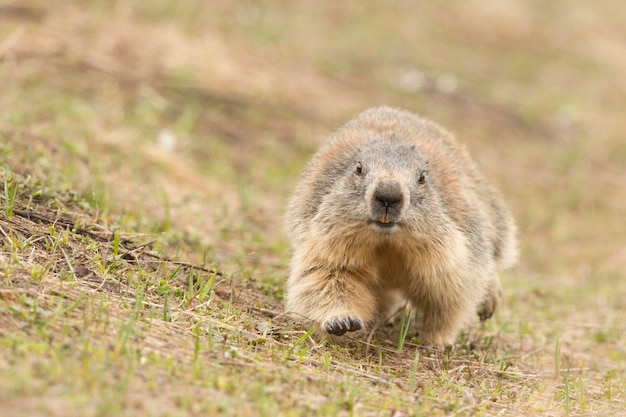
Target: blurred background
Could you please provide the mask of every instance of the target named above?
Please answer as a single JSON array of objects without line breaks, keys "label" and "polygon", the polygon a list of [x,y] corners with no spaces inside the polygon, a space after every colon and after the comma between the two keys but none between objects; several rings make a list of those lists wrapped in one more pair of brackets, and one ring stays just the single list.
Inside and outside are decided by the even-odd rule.
[{"label": "blurred background", "polygon": [[281,234],[283,207],[308,157],[330,132],[365,108],[382,104],[406,108],[445,126],[467,145],[484,172],[502,189],[519,222],[522,254],[520,266],[504,278],[511,321],[519,316],[622,324],[626,295],[626,183],[624,179],[626,160],[626,2],[612,0],[584,1],[483,0],[422,2],[255,1],[94,0],[54,2],[33,0],[0,2],[0,139],[3,163],[22,175],[44,178],[48,187],[80,194],[103,222],[136,233],[160,232],[163,240],[176,242],[177,256],[192,259],[209,255],[211,261],[263,281],[280,295],[290,253]]}]

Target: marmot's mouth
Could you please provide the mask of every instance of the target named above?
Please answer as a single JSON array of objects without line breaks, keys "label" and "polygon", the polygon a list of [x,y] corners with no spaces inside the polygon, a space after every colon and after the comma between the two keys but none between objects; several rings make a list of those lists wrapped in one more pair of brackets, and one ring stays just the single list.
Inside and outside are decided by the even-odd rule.
[{"label": "marmot's mouth", "polygon": [[370,221],[371,222],[369,223],[373,225],[375,229],[382,231],[390,231],[394,229],[399,224],[395,222],[389,222],[385,223],[378,221]]}]

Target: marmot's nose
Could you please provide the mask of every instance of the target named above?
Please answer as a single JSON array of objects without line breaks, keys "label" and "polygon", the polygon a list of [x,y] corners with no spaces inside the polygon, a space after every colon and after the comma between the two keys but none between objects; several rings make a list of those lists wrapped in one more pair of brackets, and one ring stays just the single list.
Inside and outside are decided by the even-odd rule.
[{"label": "marmot's nose", "polygon": [[384,187],[376,189],[374,195],[374,199],[382,206],[390,208],[394,208],[402,204],[403,197],[401,191],[396,187]]}]

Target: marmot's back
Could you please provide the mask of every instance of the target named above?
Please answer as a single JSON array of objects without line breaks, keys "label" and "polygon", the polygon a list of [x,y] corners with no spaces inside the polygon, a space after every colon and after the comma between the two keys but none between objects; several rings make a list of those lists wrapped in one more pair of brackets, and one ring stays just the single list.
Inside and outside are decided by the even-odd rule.
[{"label": "marmot's back", "polygon": [[[330,333],[339,334],[362,327],[358,322],[371,320],[373,309],[384,304],[375,293],[381,289],[400,290],[416,305],[432,302],[433,294],[455,285],[463,289],[463,294],[438,295],[447,303],[453,302],[478,311],[481,318],[488,317],[495,308],[500,291],[495,270],[513,264],[517,255],[514,222],[501,197],[478,170],[464,148],[443,128],[408,112],[382,107],[365,111],[336,131],[311,159],[289,203],[286,218],[287,235],[294,251],[288,285],[288,308],[318,322]],[[450,342],[449,332],[438,336],[427,322],[425,334],[434,342]],[[353,280],[360,282],[349,295],[345,294],[347,282]],[[452,326],[457,332],[460,320],[457,316]],[[469,297],[468,303],[459,301],[457,297]],[[362,303],[370,303],[375,307],[363,308]],[[333,292],[343,293],[340,301]],[[348,312],[363,311],[353,317]]]}]

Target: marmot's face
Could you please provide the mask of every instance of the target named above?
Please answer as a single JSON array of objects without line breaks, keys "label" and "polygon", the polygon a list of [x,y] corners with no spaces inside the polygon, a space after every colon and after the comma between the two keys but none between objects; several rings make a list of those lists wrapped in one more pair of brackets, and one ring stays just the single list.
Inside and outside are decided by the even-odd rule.
[{"label": "marmot's face", "polygon": [[430,188],[427,169],[427,163],[412,144],[384,140],[379,140],[369,143],[367,147],[356,155],[352,164],[346,173],[347,185],[353,196],[360,195],[362,219],[376,233],[391,234],[409,226],[414,230],[421,222],[421,213],[427,208],[423,206],[429,200]]}]

